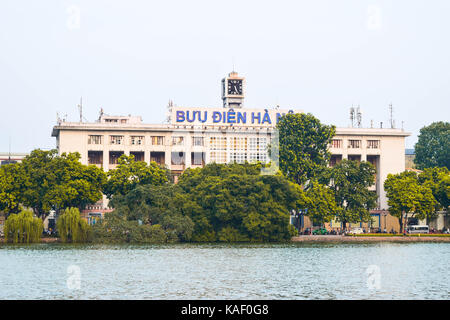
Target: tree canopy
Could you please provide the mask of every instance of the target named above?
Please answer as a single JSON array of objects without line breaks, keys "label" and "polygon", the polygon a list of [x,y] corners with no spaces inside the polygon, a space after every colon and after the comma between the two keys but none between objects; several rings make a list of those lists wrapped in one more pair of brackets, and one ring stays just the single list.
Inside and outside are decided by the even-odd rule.
[{"label": "tree canopy", "polygon": [[316,224],[320,224],[321,225],[332,220],[334,218],[339,215],[340,210],[336,203],[333,191],[325,185],[321,184],[313,179],[307,186],[304,191],[300,190],[301,192],[301,196],[298,205],[299,208],[306,211],[306,215]]},{"label": "tree canopy", "polygon": [[422,128],[418,137],[418,141],[415,145],[415,156],[414,161],[418,169],[421,169],[435,167],[445,167],[450,170],[450,122],[435,122],[428,126]]},{"label": "tree canopy", "polygon": [[389,174],[384,183],[384,187],[388,198],[389,211],[391,215],[396,216],[399,220],[401,229],[403,232],[405,226],[403,220],[405,214],[411,214],[415,217],[422,219],[434,218],[436,215],[436,208],[437,202],[434,197],[431,189],[425,185],[421,185],[418,180],[417,173],[406,171],[398,174]]},{"label": "tree canopy", "polygon": [[45,218],[51,209],[59,210],[68,207],[76,207],[83,209],[87,204],[94,203],[103,197],[101,191],[106,179],[105,172],[93,165],[87,166],[80,163],[80,153],[73,153],[58,155],[56,150],[47,151],[35,149],[20,163],[7,165],[0,170],[0,183],[2,187],[0,191],[0,204],[6,212],[17,212],[19,203],[32,209],[38,217]]},{"label": "tree canopy", "polygon": [[279,165],[281,170],[289,180],[301,185],[318,174],[327,164],[331,155],[328,148],[332,138],[335,134],[335,126],[324,125],[316,118],[312,114],[298,113],[292,113],[281,117],[277,125],[277,129],[279,132]]},{"label": "tree canopy", "polygon": [[141,161],[135,161],[133,155],[128,156],[123,154],[118,160],[118,165],[116,169],[110,170],[108,172],[108,180],[104,188],[104,192],[110,200],[115,195],[124,195],[133,189],[138,185],[144,185],[148,184],[157,185],[163,185],[169,181],[169,172],[166,168],[161,167],[155,162],[148,163]]},{"label": "tree canopy", "polygon": [[190,217],[194,223],[193,241],[281,241],[288,240],[294,233],[293,227],[289,223],[289,212],[296,208],[300,196],[297,187],[281,175],[260,175],[261,164],[235,164],[225,165],[212,163],[203,168],[187,169],[180,179],[178,185],[188,196],[184,206],[184,213]]},{"label": "tree canopy", "polygon": [[328,175],[330,187],[334,194],[336,202],[340,209],[337,216],[339,220],[342,224],[344,229],[346,228],[346,223],[368,222],[371,218],[370,214],[370,210],[376,207],[377,196],[375,192],[368,189],[374,182],[376,171],[374,167],[371,163],[363,161],[361,162],[344,159],[338,164],[328,170]]}]

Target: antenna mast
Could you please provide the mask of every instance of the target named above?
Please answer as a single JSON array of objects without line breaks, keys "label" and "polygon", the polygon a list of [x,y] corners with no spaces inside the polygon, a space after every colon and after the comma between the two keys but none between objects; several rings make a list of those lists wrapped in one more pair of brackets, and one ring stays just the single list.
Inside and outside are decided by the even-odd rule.
[{"label": "antenna mast", "polygon": [[391,128],[393,129],[395,126],[393,118],[393,107],[391,102],[389,105],[390,121]]},{"label": "antenna mast", "polygon": [[82,97],[80,97],[80,104],[78,106],[80,117],[80,124],[83,120],[82,111]]}]

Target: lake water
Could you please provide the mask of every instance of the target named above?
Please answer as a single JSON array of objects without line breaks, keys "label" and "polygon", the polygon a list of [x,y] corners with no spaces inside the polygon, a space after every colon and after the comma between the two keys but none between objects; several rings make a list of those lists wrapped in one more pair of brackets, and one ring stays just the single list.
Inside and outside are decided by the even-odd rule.
[{"label": "lake water", "polygon": [[215,244],[139,245],[73,245],[51,244],[23,245],[0,245],[0,299],[450,299],[450,244],[438,243],[313,244],[289,244],[222,245]]}]

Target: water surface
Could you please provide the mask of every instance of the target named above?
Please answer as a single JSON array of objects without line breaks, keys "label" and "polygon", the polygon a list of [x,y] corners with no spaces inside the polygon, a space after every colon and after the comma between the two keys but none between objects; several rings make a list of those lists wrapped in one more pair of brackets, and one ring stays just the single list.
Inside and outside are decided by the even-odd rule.
[{"label": "water surface", "polygon": [[[305,244],[296,243],[292,244],[237,244],[231,245],[209,244],[145,245],[66,245],[60,244],[6,245],[0,246],[0,299],[450,299],[450,244],[444,243]],[[75,275],[70,265],[81,272],[78,289]],[[378,282],[367,278],[376,276],[376,269],[380,270]],[[371,275],[367,273],[367,268],[372,265],[372,270]]]}]

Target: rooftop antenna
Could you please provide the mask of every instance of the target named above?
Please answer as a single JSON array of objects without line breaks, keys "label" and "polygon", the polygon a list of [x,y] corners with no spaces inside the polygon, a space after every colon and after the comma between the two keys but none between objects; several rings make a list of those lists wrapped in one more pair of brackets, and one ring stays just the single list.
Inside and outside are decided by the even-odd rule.
[{"label": "rooftop antenna", "polygon": [[82,97],[80,97],[80,104],[78,106],[80,117],[80,124],[83,120],[82,111]]},{"label": "rooftop antenna", "polygon": [[360,108],[359,104],[356,110],[357,125],[359,129],[360,127],[361,129],[362,123],[362,113],[360,109]]},{"label": "rooftop antenna", "polygon": [[102,107],[100,108],[99,117],[99,122],[104,114],[104,111]]},{"label": "rooftop antenna", "polygon": [[390,120],[390,124],[392,129],[396,126],[395,125],[393,118],[393,107],[391,102],[389,105]]},{"label": "rooftop antenna", "polygon": [[11,160],[11,136],[9,136],[9,149],[8,160],[9,162],[7,163],[12,163],[10,162]]},{"label": "rooftop antenna", "polygon": [[354,127],[355,113],[355,109],[352,104],[352,107],[350,109],[350,117],[351,125],[352,129]]}]

